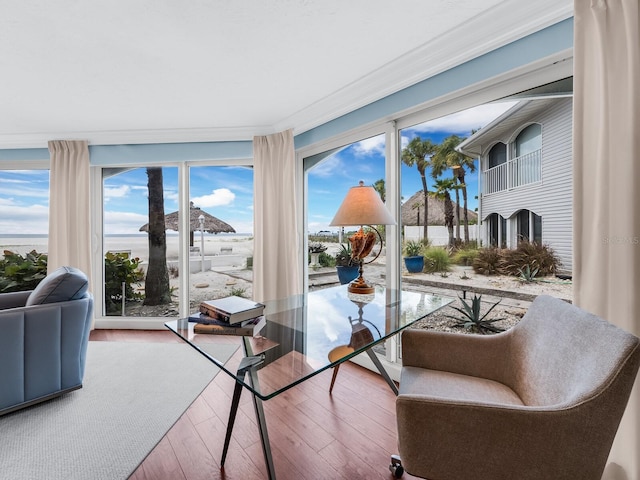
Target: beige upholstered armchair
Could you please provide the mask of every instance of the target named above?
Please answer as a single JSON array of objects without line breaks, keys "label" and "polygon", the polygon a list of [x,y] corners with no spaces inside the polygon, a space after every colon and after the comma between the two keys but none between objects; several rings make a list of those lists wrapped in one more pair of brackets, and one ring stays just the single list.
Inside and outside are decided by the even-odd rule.
[{"label": "beige upholstered armchair", "polygon": [[499,479],[555,479],[579,480],[600,479],[639,367],[640,357],[639,339],[597,317],[560,300],[547,296],[539,296],[519,324],[506,332],[491,336],[454,334],[412,329],[402,334],[403,367],[397,404],[398,443],[402,466],[408,473],[433,480]]}]

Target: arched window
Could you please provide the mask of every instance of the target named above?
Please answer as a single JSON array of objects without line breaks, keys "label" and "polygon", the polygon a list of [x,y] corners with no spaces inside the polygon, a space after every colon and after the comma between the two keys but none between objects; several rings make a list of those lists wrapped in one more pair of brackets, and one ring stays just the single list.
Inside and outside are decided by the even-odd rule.
[{"label": "arched window", "polygon": [[486,220],[487,226],[487,239],[489,246],[502,248],[506,248],[507,230],[507,226],[506,219],[497,213],[493,213],[488,216]]},{"label": "arched window", "polygon": [[518,241],[522,241],[522,240],[539,243],[542,243],[542,217],[529,210],[524,209],[518,212],[516,219],[516,230]]},{"label": "arched window", "polygon": [[488,157],[489,165],[489,169],[505,163],[507,159],[507,151],[506,146],[503,142],[499,142],[492,147],[489,152]]},{"label": "arched window", "polygon": [[541,132],[541,128],[540,124],[532,124],[521,131],[515,140],[515,150],[516,157],[518,157],[529,154],[542,148]]},{"label": "arched window", "polygon": [[520,132],[513,143],[514,158],[509,162],[510,166],[510,187],[516,187],[541,181],[542,143],[541,126],[538,124],[531,124]]}]

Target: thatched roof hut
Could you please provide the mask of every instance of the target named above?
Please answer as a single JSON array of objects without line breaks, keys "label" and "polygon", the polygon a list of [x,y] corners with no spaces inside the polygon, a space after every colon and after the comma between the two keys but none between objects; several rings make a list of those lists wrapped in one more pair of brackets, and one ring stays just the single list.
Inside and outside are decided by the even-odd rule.
[{"label": "thatched roof hut", "polygon": [[[424,194],[422,189],[413,195],[401,205],[402,225],[409,226],[424,225]],[[429,221],[428,225],[441,226],[445,226],[444,215],[444,200],[439,199],[429,196],[428,199],[428,207]],[[468,209],[468,217],[469,221],[477,221],[477,213]],[[460,208],[460,222],[463,223],[464,214],[462,205]],[[452,200],[455,215],[456,202]]]},{"label": "thatched roof hut", "polygon": [[[200,215],[204,216],[204,231],[208,233],[236,233],[235,229],[227,223],[197,207],[196,208],[191,201],[190,208],[190,245],[193,245],[193,231],[200,231]],[[179,212],[178,211],[165,215],[165,228],[177,231],[179,230]],[[148,223],[140,227],[139,231],[144,231],[148,232],[149,226]]]}]

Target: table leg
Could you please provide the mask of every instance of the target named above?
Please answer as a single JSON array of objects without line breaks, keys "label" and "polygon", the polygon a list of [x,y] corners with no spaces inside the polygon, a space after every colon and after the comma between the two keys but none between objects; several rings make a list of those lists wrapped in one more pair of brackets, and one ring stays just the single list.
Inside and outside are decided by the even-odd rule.
[{"label": "table leg", "polygon": [[[221,469],[224,465],[228,451],[233,428],[238,409],[243,386],[240,382],[244,380],[246,374],[248,373],[251,386],[258,385],[258,379],[257,374],[253,367],[263,362],[263,356],[252,356],[248,345],[244,342],[245,356],[241,361],[236,375],[238,379],[235,384],[225,438],[221,461]],[[270,480],[275,480],[275,474],[267,430],[266,429],[266,422],[261,400],[254,394],[252,394],[255,409],[259,427],[264,454]]]},{"label": "table leg", "polygon": [[238,381],[235,384],[232,400],[231,408],[228,421],[225,439],[221,461],[221,467],[224,467],[226,457],[237,412],[239,405],[240,398],[243,386]]},{"label": "table leg", "polygon": [[371,349],[367,349],[366,351],[372,361],[380,373],[383,378],[384,378],[391,388],[395,395],[398,395],[398,388],[388,374],[379,360],[376,354]]},{"label": "table leg", "polygon": [[[266,419],[262,403],[263,403],[256,395],[252,395],[257,420],[261,439],[262,447],[268,472],[268,478],[271,480],[275,480],[276,478],[273,460],[270,445],[266,422]],[[249,372],[250,380],[253,386],[257,383],[257,374],[254,372]]]},{"label": "table leg", "polygon": [[[263,409],[262,400],[258,398],[255,394],[252,394],[254,408],[261,438],[261,442],[267,468],[269,480],[275,480],[276,478],[267,427],[265,414]],[[252,369],[248,370],[250,383],[253,388],[259,387],[257,372]],[[244,338],[243,347],[244,345],[245,355],[251,355],[252,353],[248,339]]]}]

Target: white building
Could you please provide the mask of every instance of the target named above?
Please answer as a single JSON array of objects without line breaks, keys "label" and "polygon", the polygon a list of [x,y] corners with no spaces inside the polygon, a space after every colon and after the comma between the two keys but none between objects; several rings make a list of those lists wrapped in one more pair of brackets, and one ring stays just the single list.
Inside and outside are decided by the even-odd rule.
[{"label": "white building", "polygon": [[547,98],[549,99],[521,101],[495,120],[460,144],[458,150],[468,155],[479,158],[480,172],[479,186],[480,198],[479,204],[480,234],[482,244],[513,248],[521,238],[551,246],[561,261],[560,272],[571,272],[572,268],[572,98]]}]

